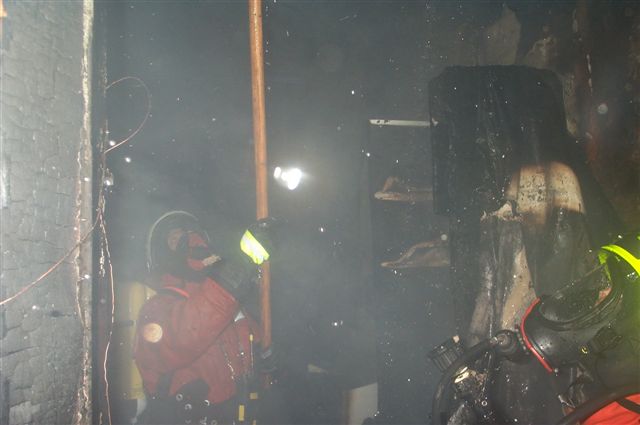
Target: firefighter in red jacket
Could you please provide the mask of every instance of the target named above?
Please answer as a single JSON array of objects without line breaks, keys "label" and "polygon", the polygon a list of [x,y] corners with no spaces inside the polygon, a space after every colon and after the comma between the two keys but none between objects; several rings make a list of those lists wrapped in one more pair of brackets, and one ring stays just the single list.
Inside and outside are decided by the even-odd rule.
[{"label": "firefighter in red jacket", "polygon": [[230,424],[254,422],[253,401],[258,398],[255,384],[257,361],[262,357],[259,348],[260,332],[256,323],[241,307],[256,281],[256,267],[239,266],[217,256],[210,250],[208,237],[194,216],[182,211],[174,211],[161,216],[152,227],[147,242],[147,259],[151,276],[150,283],[158,293],[143,305],[138,318],[134,356],[148,396],[148,406],[142,419],[143,424]]}]

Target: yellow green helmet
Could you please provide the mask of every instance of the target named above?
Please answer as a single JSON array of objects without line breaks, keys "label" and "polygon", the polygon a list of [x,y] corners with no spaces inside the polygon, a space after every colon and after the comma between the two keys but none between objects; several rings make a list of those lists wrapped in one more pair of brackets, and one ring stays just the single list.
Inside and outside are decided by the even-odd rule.
[{"label": "yellow green helmet", "polygon": [[640,284],[640,232],[627,234],[618,236],[617,240],[611,244],[601,247],[599,254],[599,261],[604,265],[609,276],[613,280],[622,279],[631,282],[635,282]]}]

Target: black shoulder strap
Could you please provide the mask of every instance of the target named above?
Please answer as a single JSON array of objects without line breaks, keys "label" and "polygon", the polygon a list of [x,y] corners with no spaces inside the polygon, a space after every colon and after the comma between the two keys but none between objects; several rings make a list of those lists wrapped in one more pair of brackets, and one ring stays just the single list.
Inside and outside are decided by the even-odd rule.
[{"label": "black shoulder strap", "polygon": [[618,400],[617,403],[619,404],[624,408],[635,413],[640,414],[640,404],[634,402],[628,399],[624,398],[625,399]]},{"label": "black shoulder strap", "polygon": [[156,390],[157,397],[166,398],[164,397],[169,397],[171,385],[174,373],[173,371],[164,374],[159,378],[158,383]]}]

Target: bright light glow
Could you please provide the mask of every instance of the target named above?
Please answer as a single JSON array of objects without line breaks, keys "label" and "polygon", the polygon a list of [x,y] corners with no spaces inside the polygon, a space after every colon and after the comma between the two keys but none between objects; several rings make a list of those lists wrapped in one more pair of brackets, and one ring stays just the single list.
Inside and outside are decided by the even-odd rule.
[{"label": "bright light glow", "polygon": [[297,188],[300,182],[302,177],[302,173],[300,169],[295,168],[283,173],[282,178],[286,183],[289,190],[293,190]]},{"label": "bright light glow", "polygon": [[288,188],[286,189],[292,190],[296,189],[299,185],[302,179],[303,174],[301,170],[298,168],[283,169],[279,166],[274,169],[274,178],[281,184]]}]

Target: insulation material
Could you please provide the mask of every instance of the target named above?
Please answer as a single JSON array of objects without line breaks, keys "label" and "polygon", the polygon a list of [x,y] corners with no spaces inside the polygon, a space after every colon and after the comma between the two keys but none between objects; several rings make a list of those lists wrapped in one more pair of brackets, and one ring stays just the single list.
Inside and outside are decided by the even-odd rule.
[{"label": "insulation material", "polygon": [[[525,226],[528,265],[533,276],[533,286],[545,292],[558,283],[543,282],[539,275],[545,269],[558,271],[558,267],[542,266],[550,262],[560,265],[588,246],[593,247],[606,243],[623,227],[587,168],[579,145],[569,138],[566,128],[561,84],[552,72],[519,66],[488,66],[484,67],[449,67],[429,84],[432,129],[431,134],[433,158],[433,199],[435,212],[450,216],[451,236],[450,245],[452,282],[457,314],[456,323],[461,332],[465,332],[472,315],[467,307],[475,298],[478,287],[478,253],[480,249],[480,218],[488,214],[495,214],[509,202],[520,202],[519,210],[514,213],[520,218],[535,219],[534,227]],[[574,273],[573,265],[557,276],[558,280],[568,278]],[[552,206],[535,213],[536,202]],[[545,186],[540,199],[535,200],[540,182]],[[570,226],[584,227],[579,230],[571,231]],[[574,237],[557,238],[572,232]]]},{"label": "insulation material", "polygon": [[548,71],[516,66],[488,66],[484,67],[451,67],[429,83],[430,111],[433,124],[432,135],[434,162],[434,199],[436,212],[455,216],[464,215],[469,211],[494,211],[503,204],[503,191],[508,180],[522,163],[540,163],[550,160],[565,162],[569,155],[560,85],[554,74]]},{"label": "insulation material", "polygon": [[[527,307],[537,296],[557,290],[585,271],[594,259],[585,256],[594,240],[605,241],[615,225],[616,220],[584,165],[580,163],[566,129],[561,86],[554,74],[548,71],[517,66],[450,67],[430,83],[434,180],[433,189],[434,207],[438,213],[450,216],[451,229],[450,260],[456,324],[460,333],[471,344],[492,336],[500,329],[515,329]],[[491,397],[502,415],[522,423],[550,423],[562,416],[561,406],[554,394],[564,383],[547,374],[534,362],[520,364],[501,362],[497,368],[491,368]]]},{"label": "insulation material", "polygon": [[[473,306],[473,314],[469,325],[468,340],[471,345],[485,339],[502,329],[516,329],[525,310],[536,298],[528,266],[522,222],[507,215],[507,214],[489,216],[482,220],[480,227],[481,232],[479,256],[479,288]],[[491,398],[494,406],[503,417],[522,423],[550,423],[563,415],[555,394],[556,381],[535,362],[528,362],[521,364],[504,361],[497,363],[497,368],[491,371]]]},{"label": "insulation material", "polygon": [[482,249],[480,253],[480,285],[476,298],[472,319],[469,326],[469,333],[468,343],[473,345],[502,329],[515,329],[519,323],[520,314],[535,298],[535,294],[531,286],[531,277],[528,267],[520,222],[496,216],[492,216],[482,221],[481,226],[482,233],[481,242]]},{"label": "insulation material", "polygon": [[575,174],[567,165],[556,162],[551,162],[545,165],[525,165],[512,176],[505,196],[515,207],[518,219],[522,225],[528,251],[527,259],[533,281],[532,286],[538,295],[551,293],[571,281],[583,275],[589,270],[594,258],[584,258],[590,249],[586,221],[586,212],[580,186]]}]

